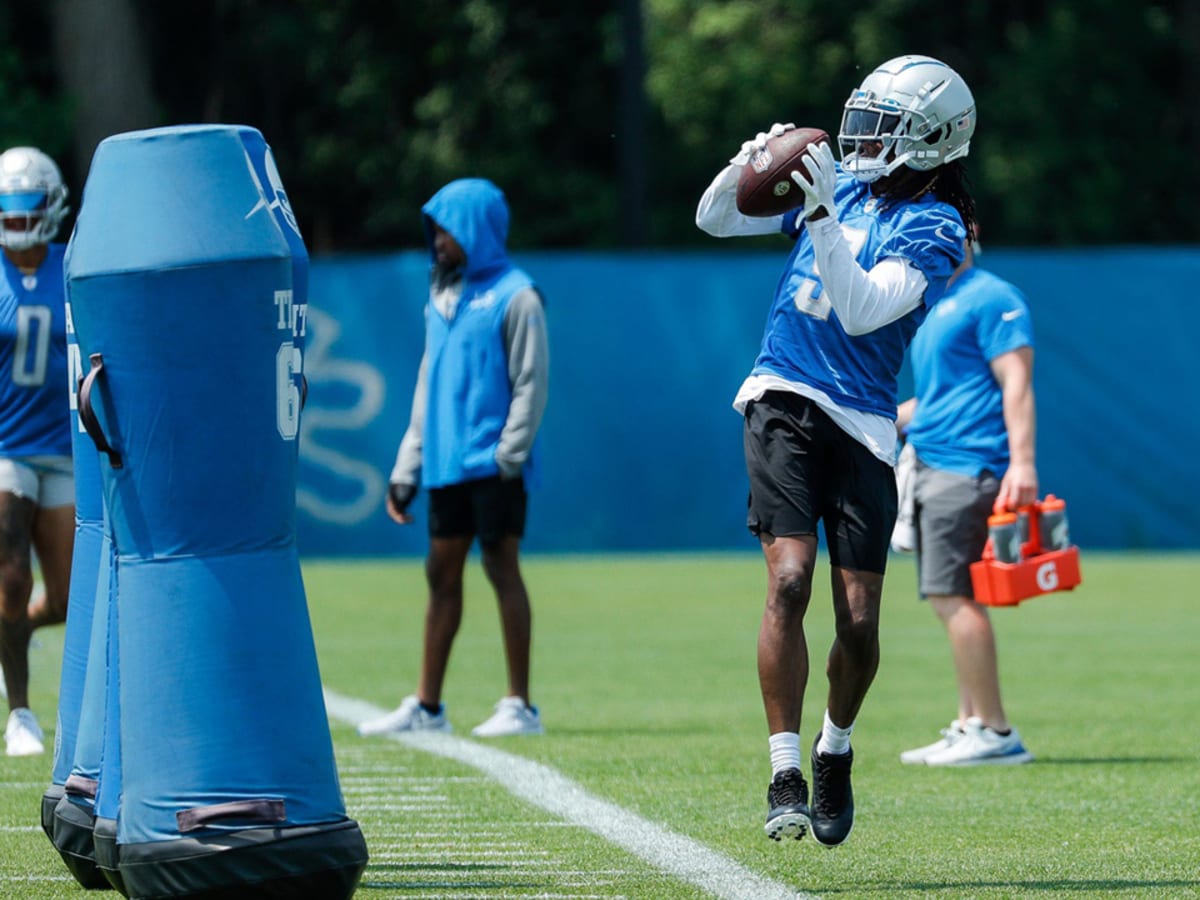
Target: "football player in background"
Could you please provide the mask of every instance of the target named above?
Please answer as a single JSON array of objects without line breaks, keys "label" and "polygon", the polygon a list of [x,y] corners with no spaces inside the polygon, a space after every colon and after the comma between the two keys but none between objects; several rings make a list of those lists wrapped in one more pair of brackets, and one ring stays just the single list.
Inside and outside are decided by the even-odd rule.
[{"label": "football player in background", "polygon": [[[32,631],[40,626],[62,623],[66,616],[75,526],[63,267],[65,246],[52,243],[67,212],[67,191],[57,165],[44,153],[32,147],[14,147],[0,154],[0,360],[0,658],[10,711],[5,728],[6,753],[11,756],[42,754],[44,735],[29,705],[29,646]],[[33,599],[32,553],[37,556],[44,593]]]},{"label": "football player in background", "polygon": [[[895,476],[897,380],[906,348],[929,309],[940,300],[974,227],[974,206],[962,167],[976,123],[975,103],[966,82],[946,64],[926,56],[902,56],[879,65],[846,100],[839,135],[841,166],[825,141],[807,151],[804,172],[790,173],[802,192],[803,206],[781,216],[747,217],[736,208],[736,186],[750,154],[790,126],[777,125],[748,142],[712,182],[698,203],[696,225],[716,237],[781,232],[795,242],[773,297],[759,356],[733,403],[744,416],[744,441],[750,490],[747,526],[760,539],[769,578],[758,642],[758,672],[768,728],[772,772],[765,829],[770,838],[802,837],[810,827],[817,841],[830,847],[846,840],[854,820],[851,732],[879,663],[878,622],[886,560],[898,505]],[[818,522],[822,520],[829,554],[836,631],[826,665],[828,692],[824,716],[811,747],[812,800],[801,770],[800,724],[809,665],[804,621],[816,568]]]},{"label": "football player in background", "polygon": [[1012,284],[974,265],[975,244],[967,242],[965,260],[952,277],[946,297],[932,310],[910,347],[915,395],[899,406],[896,426],[916,452],[912,484],[919,590],[944,625],[949,641],[958,687],[958,716],[934,743],[901,753],[901,762],[939,766],[1024,763],[1033,758],[1009,722],[1002,703],[994,634],[987,609],[975,602],[969,565],[980,559],[987,539],[987,519],[996,503],[1012,511],[1038,498],[1038,479],[1035,462],[1035,406],[1033,388],[1033,329],[1026,299]]},{"label": "football player in background", "polygon": [[419,730],[450,731],[441,694],[451,648],[462,618],[464,566],[476,536],[480,542],[483,567],[498,602],[508,674],[507,694],[496,704],[494,714],[472,730],[476,737],[542,734],[539,710],[529,702],[531,610],[519,563],[519,544],[525,529],[528,479],[534,474],[535,440],[548,398],[549,353],[542,297],[529,276],[510,262],[506,249],[510,210],[501,189],[485,179],[467,178],[448,183],[423,206],[424,224],[433,264],[426,313],[426,344],[417,379],[409,425],[400,444],[389,487],[388,513],[400,525],[414,520],[408,509],[421,483],[429,490],[429,550],[425,566],[429,592],[418,689],[391,712],[358,726],[362,735]]}]

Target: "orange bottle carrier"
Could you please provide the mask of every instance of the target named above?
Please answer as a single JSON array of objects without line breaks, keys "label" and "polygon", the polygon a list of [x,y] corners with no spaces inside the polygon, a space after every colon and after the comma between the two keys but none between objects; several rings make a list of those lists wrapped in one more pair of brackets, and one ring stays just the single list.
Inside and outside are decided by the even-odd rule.
[{"label": "orange bottle carrier", "polygon": [[[1027,599],[1045,594],[1073,589],[1082,582],[1078,547],[1069,543],[1058,549],[1049,549],[1043,545],[1042,511],[1055,523],[1055,534],[1061,544],[1067,533],[1065,525],[1065,502],[1049,493],[1044,499],[1017,510],[1016,515],[1024,514],[1028,524],[1028,539],[1021,544],[1019,561],[1003,563],[997,559],[991,536],[987,541],[981,559],[969,566],[976,602],[986,606],[1014,606]],[[1010,513],[997,509],[993,521],[1002,515],[1006,522]]]}]

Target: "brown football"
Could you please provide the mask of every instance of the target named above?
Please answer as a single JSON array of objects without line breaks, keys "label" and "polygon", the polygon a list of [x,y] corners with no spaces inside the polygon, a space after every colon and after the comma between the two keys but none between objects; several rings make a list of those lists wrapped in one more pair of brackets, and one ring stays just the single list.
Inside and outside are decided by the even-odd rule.
[{"label": "brown football", "polygon": [[753,153],[743,168],[736,188],[736,204],[739,211],[746,216],[763,217],[780,215],[804,204],[804,192],[791,178],[791,172],[798,169],[809,174],[802,158],[808,147],[830,139],[823,129],[804,127],[791,129],[768,139],[764,148]]}]

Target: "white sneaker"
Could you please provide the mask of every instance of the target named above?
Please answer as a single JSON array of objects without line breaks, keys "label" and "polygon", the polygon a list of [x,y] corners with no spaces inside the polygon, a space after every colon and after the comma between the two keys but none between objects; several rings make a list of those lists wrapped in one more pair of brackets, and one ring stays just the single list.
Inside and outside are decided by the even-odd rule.
[{"label": "white sneaker", "polygon": [[404,698],[398,707],[393,711],[373,719],[366,720],[359,724],[357,730],[360,736],[368,736],[404,732],[422,731],[451,732],[452,728],[446,717],[444,704],[436,715],[430,713],[423,708],[415,694]]},{"label": "white sneaker", "polygon": [[989,727],[984,726],[979,717],[971,717],[965,723],[963,736],[948,748],[926,757],[925,764],[932,766],[964,766],[1026,763],[1034,758],[1024,746],[1017,731],[1014,727],[1008,735],[1001,735]]},{"label": "white sneaker", "polygon": [[941,730],[941,739],[933,743],[914,749],[902,752],[900,756],[900,762],[907,764],[924,764],[927,758],[948,748],[958,741],[964,734],[961,722],[957,718],[951,722],[949,727]]},{"label": "white sneaker", "polygon": [[44,752],[44,735],[35,716],[30,709],[22,707],[12,710],[8,718],[4,735],[7,755],[12,757],[38,755]]},{"label": "white sneaker", "polygon": [[545,733],[536,707],[528,706],[521,697],[505,696],[495,706],[495,711],[492,716],[472,730],[472,735],[479,737],[495,737],[521,735],[536,735]]}]

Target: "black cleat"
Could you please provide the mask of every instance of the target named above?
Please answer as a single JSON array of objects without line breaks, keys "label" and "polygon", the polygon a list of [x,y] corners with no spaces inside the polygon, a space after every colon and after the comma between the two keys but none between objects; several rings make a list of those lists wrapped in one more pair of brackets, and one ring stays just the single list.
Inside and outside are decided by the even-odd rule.
[{"label": "black cleat", "polygon": [[773,840],[780,841],[786,836],[799,840],[804,837],[809,824],[808,787],[799,769],[792,768],[782,771],[776,774],[768,788],[767,797],[769,809],[765,826],[766,835]]},{"label": "black cleat", "polygon": [[819,754],[816,747],[820,739],[819,733],[812,749],[813,794],[811,810],[811,826],[814,838],[820,844],[831,847],[841,844],[851,832],[854,818],[854,803],[850,776],[853,757],[852,749],[845,754]]}]

